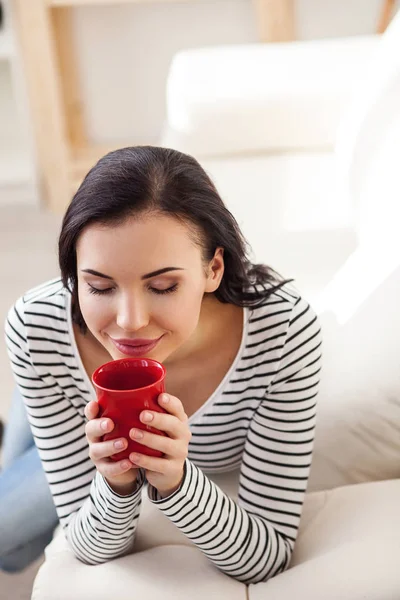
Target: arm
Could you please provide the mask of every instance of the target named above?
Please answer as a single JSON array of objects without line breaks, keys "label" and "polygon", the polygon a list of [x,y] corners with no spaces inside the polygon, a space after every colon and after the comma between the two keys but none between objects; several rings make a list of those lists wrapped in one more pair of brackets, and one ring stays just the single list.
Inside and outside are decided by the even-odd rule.
[{"label": "arm", "polygon": [[[6,342],[13,372],[18,386],[24,398],[30,424],[62,526],[76,556],[87,564],[97,564],[121,555],[132,543],[140,510],[143,475],[139,476],[136,490],[128,496],[121,496],[112,491],[102,476],[97,472],[88,456],[88,446],[85,435],[84,402],[77,402],[77,385],[62,385],[69,380],[59,376],[65,367],[65,360],[57,352],[45,353],[38,342],[28,342],[27,336],[38,338],[38,329],[30,328],[28,315],[24,318],[24,303],[21,299],[9,313],[6,323]],[[50,370],[58,375],[44,374],[43,364],[48,361]],[[40,364],[40,375],[38,364],[35,368],[35,356]],[[55,366],[56,361],[60,361],[60,366]],[[50,347],[46,341],[45,347]]]},{"label": "arm", "polygon": [[180,488],[170,497],[162,499],[154,488],[149,487],[150,498],[223,572],[247,584],[264,581],[282,571],[288,566],[297,534],[311,462],[316,412],[316,397],[319,380],[321,339],[318,321],[307,303],[299,299],[293,309],[279,365],[271,383],[250,424],[242,458],[238,499],[237,504],[230,498],[190,461],[186,459],[184,479]]}]

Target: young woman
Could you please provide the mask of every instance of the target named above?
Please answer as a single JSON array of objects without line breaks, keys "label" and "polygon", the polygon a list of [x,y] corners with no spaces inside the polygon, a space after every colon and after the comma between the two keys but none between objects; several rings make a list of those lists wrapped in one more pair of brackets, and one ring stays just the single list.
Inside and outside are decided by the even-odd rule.
[{"label": "young woman", "polygon": [[[321,356],[320,330],[317,319],[307,302],[268,267],[250,264],[238,225],[222,201],[209,177],[193,158],[173,150],[154,147],[131,147],[108,154],[89,172],[66,211],[59,240],[60,277],[25,294],[8,314],[7,339],[10,359],[61,524],[74,554],[85,563],[99,564],[130,551],[140,513],[141,495],[146,484],[149,499],[225,573],[248,584],[264,581],[287,568],[295,542],[311,463]],[[104,362],[128,356],[147,356],[162,362],[167,369],[166,392],[158,398],[167,414],[144,411],[140,419],[167,433],[166,437],[132,429],[129,436],[165,454],[161,459],[133,453],[126,460],[115,462],[109,458],[127,445],[127,439],[103,442],[103,435],[114,428],[111,419],[100,419],[90,374]],[[235,504],[206,474],[240,467],[239,501]]]}]

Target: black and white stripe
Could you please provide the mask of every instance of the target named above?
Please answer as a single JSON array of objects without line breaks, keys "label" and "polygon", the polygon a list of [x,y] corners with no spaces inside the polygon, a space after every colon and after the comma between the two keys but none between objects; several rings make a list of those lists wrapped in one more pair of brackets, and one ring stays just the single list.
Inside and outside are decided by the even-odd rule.
[{"label": "black and white stripe", "polygon": [[[296,537],[310,468],[316,416],[316,401],[321,359],[321,341],[319,324],[310,306],[291,288],[285,287],[273,293],[258,309],[244,309],[245,325],[241,348],[230,370],[213,395],[189,420],[192,434],[182,487],[170,497],[161,500],[156,490],[148,486],[149,497],[209,558],[222,571],[245,583],[258,583],[282,571],[288,566]],[[29,292],[10,310],[6,325],[6,341],[15,378],[26,403],[30,423],[48,479],[60,519],[75,554],[86,563],[97,564],[121,555],[131,548],[139,515],[142,490],[145,483],[142,473],[136,490],[132,495],[123,497],[113,492],[91,463],[84,431],[85,422],[84,409],[94,392],[79,357],[73,336],[70,312],[70,297],[58,278]],[[230,470],[240,468],[240,479],[237,504],[229,497],[205,474]]]}]

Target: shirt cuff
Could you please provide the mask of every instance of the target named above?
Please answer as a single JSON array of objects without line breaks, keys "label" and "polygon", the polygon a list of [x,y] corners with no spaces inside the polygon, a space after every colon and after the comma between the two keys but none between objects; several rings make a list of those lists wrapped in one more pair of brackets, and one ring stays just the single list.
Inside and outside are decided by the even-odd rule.
[{"label": "shirt cuff", "polygon": [[182,481],[178,489],[170,495],[164,498],[159,494],[158,490],[148,483],[148,496],[150,501],[155,504],[160,505],[160,508],[165,509],[174,506],[181,500],[187,500],[193,487],[193,480],[198,478],[194,475],[197,474],[198,470],[190,461],[189,459],[186,459],[184,465],[184,472]]},{"label": "shirt cuff", "polygon": [[128,495],[121,495],[114,491],[110,486],[104,477],[97,471],[96,474],[96,486],[101,494],[106,498],[111,499],[115,502],[120,506],[125,506],[132,503],[132,500],[134,500],[141,495],[142,489],[144,485],[145,479],[145,475],[143,469],[139,469],[136,482],[136,486],[132,493]]}]

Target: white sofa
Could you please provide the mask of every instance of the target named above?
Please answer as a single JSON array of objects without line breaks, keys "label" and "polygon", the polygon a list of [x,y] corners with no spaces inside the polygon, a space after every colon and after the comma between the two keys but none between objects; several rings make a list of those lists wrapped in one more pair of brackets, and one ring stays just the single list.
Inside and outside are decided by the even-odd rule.
[{"label": "white sofa", "polygon": [[[46,550],[46,560],[35,581],[33,600],[105,600],[113,597],[125,600],[136,598],[175,600],[227,599],[232,600],[397,600],[400,596],[400,285],[400,250],[397,208],[400,186],[395,162],[400,155],[400,21],[398,16],[384,37],[287,45],[205,49],[181,53],[173,64],[168,85],[168,120],[162,143],[195,154],[210,172],[254,247],[256,258],[272,264],[287,276],[294,276],[319,312],[324,331],[324,364],[314,460],[298,538],[290,568],[270,581],[247,588],[217,571],[195,547],[145,498],[134,553],[104,565],[86,566],[74,558],[60,531]],[[213,477],[234,498],[237,493],[237,473]]]}]

